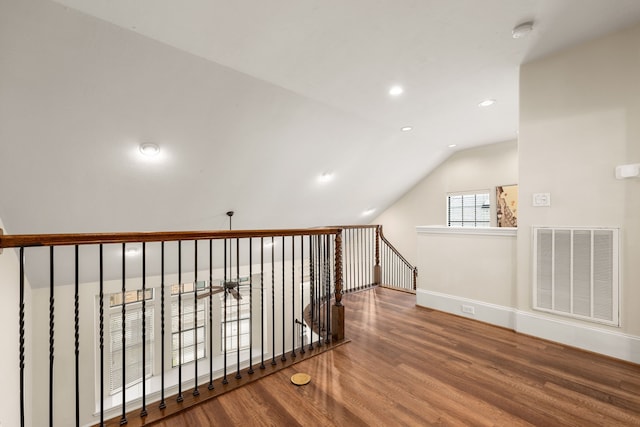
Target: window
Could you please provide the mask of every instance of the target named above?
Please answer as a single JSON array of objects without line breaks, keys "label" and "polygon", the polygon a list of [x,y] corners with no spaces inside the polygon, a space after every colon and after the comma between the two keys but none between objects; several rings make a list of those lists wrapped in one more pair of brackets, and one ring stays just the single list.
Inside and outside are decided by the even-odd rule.
[{"label": "window", "polygon": [[[118,293],[109,295],[110,307],[109,325],[110,339],[110,357],[109,390],[112,395],[122,390],[123,380],[122,373],[123,369],[122,324],[122,303],[124,299],[126,305],[125,322],[125,360],[126,388],[142,382],[142,309],[143,291],[129,291],[124,294]],[[145,298],[148,302],[145,310],[145,343],[146,347],[145,360],[145,376],[150,377],[152,373],[153,355],[154,320],[154,306],[148,303],[153,301],[154,295],[153,289],[147,289]]]},{"label": "window", "polygon": [[[230,293],[224,293],[221,297],[221,318],[224,319],[221,323],[222,351],[231,352],[244,349],[249,348],[250,344],[250,305],[247,297],[237,300]],[[224,297],[226,296],[226,311]],[[239,293],[242,293],[239,288]]]},{"label": "window", "polygon": [[490,200],[488,191],[479,193],[464,193],[449,194],[447,197],[447,225],[451,227],[490,227]]},{"label": "window", "polygon": [[[206,317],[205,308],[205,299],[199,299],[196,307],[194,303],[194,283],[188,283],[181,285],[172,285],[172,367],[191,362],[205,357],[205,321]],[[198,291],[206,292],[206,281],[200,281],[196,283]],[[182,293],[181,313],[179,313],[179,307],[178,294]],[[178,323],[181,319],[181,325]]]}]

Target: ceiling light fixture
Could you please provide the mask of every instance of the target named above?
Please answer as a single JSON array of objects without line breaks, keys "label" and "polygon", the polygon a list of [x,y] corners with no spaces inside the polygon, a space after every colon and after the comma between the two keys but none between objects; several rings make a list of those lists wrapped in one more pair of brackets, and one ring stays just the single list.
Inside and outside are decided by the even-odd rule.
[{"label": "ceiling light fixture", "polygon": [[139,249],[135,248],[127,248],[125,254],[130,257],[135,256],[139,253]]},{"label": "ceiling light fixture", "polygon": [[488,107],[494,105],[496,101],[495,99],[488,99],[484,100],[477,105],[480,107]]},{"label": "ceiling light fixture", "polygon": [[333,176],[334,175],[330,172],[323,172],[318,178],[318,182],[322,183],[326,183],[332,180]]},{"label": "ceiling light fixture", "polygon": [[454,148],[458,145],[454,144],[450,144],[449,146],[448,144],[448,148]]},{"label": "ceiling light fixture", "polygon": [[395,85],[397,86],[392,86],[389,91],[389,94],[393,96],[397,96],[401,95],[404,91],[404,90],[401,86]]},{"label": "ceiling light fixture", "polygon": [[527,36],[533,29],[533,21],[529,21],[520,24],[513,28],[512,33],[512,37],[515,39],[523,38]]},{"label": "ceiling light fixture", "polygon": [[405,126],[401,128],[401,131],[404,132],[408,132],[412,130],[414,128],[411,126]]},{"label": "ceiling light fixture", "polygon": [[160,150],[159,146],[157,144],[153,143],[142,143],[139,148],[141,153],[147,157],[154,157],[159,154]]},{"label": "ceiling light fixture", "polygon": [[366,210],[361,214],[364,216],[368,216],[374,213],[375,212],[375,208],[371,208]]}]

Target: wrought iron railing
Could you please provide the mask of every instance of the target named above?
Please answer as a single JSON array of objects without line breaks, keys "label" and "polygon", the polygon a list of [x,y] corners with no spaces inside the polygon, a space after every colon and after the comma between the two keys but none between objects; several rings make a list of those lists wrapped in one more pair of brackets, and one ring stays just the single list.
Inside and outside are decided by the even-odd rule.
[{"label": "wrought iron railing", "polygon": [[[25,412],[29,410],[33,425],[143,425],[172,414],[327,349],[344,338],[344,308],[341,302],[343,292],[362,290],[379,284],[405,289],[407,276],[412,274],[414,287],[416,270],[386,241],[379,226],[351,226],[307,229],[282,230],[30,235],[0,235],[0,248],[17,248],[21,273],[15,284],[20,287],[19,315],[20,423],[25,426]],[[24,381],[26,371],[48,374],[47,393]],[[28,349],[25,344],[25,321],[31,318],[34,332]],[[25,301],[26,286],[32,289],[30,301]],[[31,367],[25,361],[26,351],[31,352]]]}]

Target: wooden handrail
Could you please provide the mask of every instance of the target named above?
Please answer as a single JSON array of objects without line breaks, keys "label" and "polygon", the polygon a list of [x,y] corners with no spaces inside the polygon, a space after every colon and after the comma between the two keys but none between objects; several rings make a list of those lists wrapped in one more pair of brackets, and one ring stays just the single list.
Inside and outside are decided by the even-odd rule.
[{"label": "wooden handrail", "polygon": [[383,234],[382,229],[382,227],[380,227],[380,236],[381,240],[385,242],[390,248],[405,264],[413,269],[415,268],[411,263],[404,258],[401,254],[386,238]]},{"label": "wooden handrail", "polygon": [[188,231],[170,232],[143,232],[64,234],[44,234],[0,235],[0,249],[7,248],[46,246],[60,246],[94,244],[131,243],[189,240],[200,240],[234,238],[250,238],[288,236],[336,234],[342,230],[338,227],[321,227],[319,228],[286,229],[251,230]]}]

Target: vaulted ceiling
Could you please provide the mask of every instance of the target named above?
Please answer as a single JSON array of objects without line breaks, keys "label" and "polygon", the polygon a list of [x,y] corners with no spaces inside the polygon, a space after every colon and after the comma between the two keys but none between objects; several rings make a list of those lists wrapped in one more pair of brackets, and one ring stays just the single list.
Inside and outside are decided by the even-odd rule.
[{"label": "vaulted ceiling", "polygon": [[[518,137],[518,69],[522,63],[640,21],[639,0],[398,0],[388,1],[214,0],[0,0],[0,217],[10,233],[226,229],[226,211],[235,209],[234,228],[290,227],[369,222],[374,216],[361,215],[367,209],[383,210],[456,150]],[[514,40],[511,28],[525,21],[536,22],[529,36]],[[149,160],[140,155],[139,144],[150,141],[160,146],[160,154]],[[396,84],[405,88],[401,95],[391,96],[388,90]],[[485,98],[497,101],[492,107],[477,107]],[[317,177],[330,172],[333,179],[322,184]]]}]

